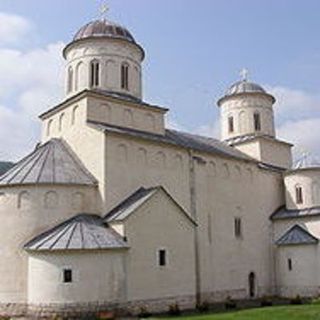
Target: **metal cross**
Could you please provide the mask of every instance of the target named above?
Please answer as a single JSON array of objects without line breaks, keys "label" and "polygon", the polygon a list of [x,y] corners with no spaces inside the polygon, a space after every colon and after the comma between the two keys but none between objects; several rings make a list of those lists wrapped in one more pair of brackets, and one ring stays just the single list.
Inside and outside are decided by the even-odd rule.
[{"label": "metal cross", "polygon": [[107,4],[105,3],[103,3],[100,8],[100,14],[102,18],[105,18],[107,13],[109,10],[109,8]]},{"label": "metal cross", "polygon": [[240,71],[240,75],[243,81],[247,81],[248,80],[248,76],[249,72],[246,68],[244,68]]}]

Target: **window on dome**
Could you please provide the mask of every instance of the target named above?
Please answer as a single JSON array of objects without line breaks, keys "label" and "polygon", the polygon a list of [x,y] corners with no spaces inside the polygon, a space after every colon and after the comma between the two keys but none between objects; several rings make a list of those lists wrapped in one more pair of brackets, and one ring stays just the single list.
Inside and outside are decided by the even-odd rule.
[{"label": "window on dome", "polygon": [[296,196],[296,203],[298,204],[302,204],[303,202],[303,191],[301,186],[296,186],[295,190]]},{"label": "window on dome", "polygon": [[158,265],[161,266],[166,266],[167,263],[166,250],[162,249],[158,251]]},{"label": "window on dome", "polygon": [[261,131],[261,120],[260,115],[257,111],[255,114],[254,112],[254,130],[257,131]]},{"label": "window on dome", "polygon": [[127,90],[129,90],[129,65],[127,63],[123,63],[121,66],[121,88]]},{"label": "window on dome", "polygon": [[99,86],[100,78],[100,65],[98,61],[95,60],[91,62],[90,67],[90,87],[97,87]]},{"label": "window on dome", "polygon": [[73,71],[72,67],[69,67],[68,72],[68,80],[67,91],[68,93],[72,92],[73,88]]},{"label": "window on dome", "polygon": [[228,119],[228,129],[229,133],[233,133],[234,131],[234,119],[231,115]]}]

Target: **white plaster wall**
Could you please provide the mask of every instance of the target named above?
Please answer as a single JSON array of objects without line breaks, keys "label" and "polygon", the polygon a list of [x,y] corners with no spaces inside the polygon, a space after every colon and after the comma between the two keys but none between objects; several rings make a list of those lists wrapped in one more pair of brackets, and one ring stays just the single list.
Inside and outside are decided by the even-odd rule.
[{"label": "white plaster wall", "polygon": [[[310,169],[306,169],[289,172],[286,174],[284,179],[286,195],[286,205],[288,209],[298,209],[309,208],[313,207],[320,206],[320,169],[312,168]],[[296,204],[296,186],[301,186],[303,194],[303,204]]]},{"label": "white plaster wall", "polygon": [[[271,223],[269,218],[276,208],[284,204],[283,182],[281,174],[259,169],[254,164],[202,153],[194,154],[203,159],[205,164],[196,164],[196,198],[200,237],[199,242],[201,261],[201,283],[203,294],[218,292],[223,299],[232,292],[239,290],[243,298],[247,296],[248,290],[248,274],[252,271],[256,272],[260,295],[268,293],[274,285],[273,272],[273,262],[271,240]],[[141,186],[163,185],[183,207],[190,211],[190,159],[187,151],[176,147],[126,137],[119,135],[109,134],[107,140],[106,157],[107,175],[111,187],[106,189],[106,211],[108,211]],[[239,215],[243,218],[244,238],[240,240],[234,238],[234,218]],[[177,156],[182,157],[177,162]],[[144,153],[139,152],[143,149]]]},{"label": "white plaster wall", "polygon": [[[61,304],[98,302],[121,302],[125,301],[126,295],[126,285],[125,260],[126,250],[106,250],[102,251],[58,252],[31,253],[29,257],[28,268],[28,302],[35,305],[57,303]],[[73,279],[72,283],[63,283],[63,268],[72,269],[72,275]]]},{"label": "white plaster wall", "polygon": [[[129,94],[138,98],[142,98],[142,77],[141,64],[143,57],[142,50],[136,45],[124,40],[116,39],[105,39],[100,38],[96,39],[89,39],[76,42],[68,47],[65,53],[67,62],[66,69],[66,89],[68,81],[68,71],[71,67],[74,72],[73,90],[66,95],[71,96],[78,92],[90,87],[90,64],[92,60],[97,60],[100,64],[100,82],[99,89],[120,92],[125,94]],[[129,66],[129,90],[121,89],[121,64],[126,62]]]},{"label": "white plaster wall", "polygon": [[[269,171],[259,170],[256,166],[235,161],[228,161],[213,157],[205,164],[199,163],[196,168],[196,174],[197,178],[196,185],[197,198],[198,230],[200,249],[201,282],[202,294],[207,300],[222,300],[229,296],[236,298],[248,298],[249,294],[248,276],[250,272],[254,272],[256,276],[256,296],[271,294],[275,283],[273,271],[273,258],[271,242],[271,223],[268,216],[284,201],[281,175]],[[237,216],[242,220],[242,235],[239,239],[235,237],[234,228],[234,220]],[[214,161],[216,170],[212,170],[211,162]]]},{"label": "white plaster wall", "polygon": [[[195,269],[194,230],[195,226],[186,218],[182,212],[161,189],[148,201],[142,206],[125,221],[125,232],[130,250],[128,253],[128,263],[127,267],[128,277],[128,301],[155,299],[159,298],[172,297],[195,296]],[[157,254],[159,249],[165,249],[167,252],[167,266],[158,266],[158,258]]]},{"label": "white plaster wall", "polygon": [[134,129],[159,134],[164,134],[165,130],[164,115],[165,111],[150,107],[138,104],[120,103],[111,99],[101,98],[92,98],[94,97],[88,99],[87,119],[90,120]]},{"label": "white plaster wall", "polygon": [[[254,120],[253,116],[255,112],[259,112],[261,120],[261,130],[257,132],[274,137],[275,135],[273,108],[273,102],[271,97],[261,94],[243,94],[236,96],[227,98],[220,104],[221,112],[221,139],[224,140],[243,135],[255,133],[254,126]],[[231,115],[234,119],[234,132],[229,133],[228,123],[228,119]]]},{"label": "white plaster wall", "polygon": [[[313,296],[318,295],[319,281],[319,250],[318,245],[301,245],[297,246],[282,246],[277,248],[277,273],[279,295],[286,297],[294,297],[298,295],[303,296]],[[292,270],[289,272],[288,265],[288,259],[292,259]]]},{"label": "white plaster wall", "polygon": [[276,166],[289,169],[292,165],[291,145],[282,142],[277,140],[263,137],[257,137],[253,140],[237,144],[235,147],[236,148],[246,154],[259,161]]},{"label": "white plaster wall", "polygon": [[[320,284],[319,267],[320,269],[319,258],[320,250],[318,245],[300,245],[278,246],[275,245],[276,259],[276,274],[278,290],[278,293],[284,296],[290,297],[294,297],[297,295],[304,296],[317,295]],[[320,238],[320,216],[301,216],[297,218],[274,220],[273,227],[273,241],[274,243],[281,237],[291,228],[295,225],[298,224],[317,238]],[[288,259],[292,259],[292,270],[289,272],[288,263]]]},{"label": "white plaster wall", "polygon": [[[97,195],[96,188],[92,187],[47,185],[39,186],[27,186],[5,187],[0,187],[0,214],[2,222],[0,227],[1,239],[1,244],[0,253],[3,260],[0,266],[0,271],[3,276],[0,280],[0,301],[3,303],[26,302],[27,296],[27,255],[22,248],[24,244],[40,233],[73,216],[81,212],[97,213],[96,205],[97,201]],[[55,194],[55,200],[46,197],[49,192]],[[83,197],[83,202],[79,198],[80,193]]]}]

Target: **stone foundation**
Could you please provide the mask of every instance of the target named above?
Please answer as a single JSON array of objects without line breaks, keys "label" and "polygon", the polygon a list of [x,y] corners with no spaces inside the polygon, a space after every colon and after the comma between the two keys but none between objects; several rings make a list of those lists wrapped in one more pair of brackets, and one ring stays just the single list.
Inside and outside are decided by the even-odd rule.
[{"label": "stone foundation", "polygon": [[96,302],[86,303],[64,304],[34,304],[30,305],[22,304],[0,304],[0,316],[20,318],[18,317],[26,317],[29,319],[78,319],[93,319],[98,315],[103,313],[104,315],[109,314],[110,316],[114,315],[121,316],[137,316],[146,313],[165,313],[169,311],[170,306],[178,304],[180,310],[191,310],[196,308],[196,301],[195,296],[181,296],[179,297],[170,297],[159,299],[133,301],[126,303],[118,303]]}]

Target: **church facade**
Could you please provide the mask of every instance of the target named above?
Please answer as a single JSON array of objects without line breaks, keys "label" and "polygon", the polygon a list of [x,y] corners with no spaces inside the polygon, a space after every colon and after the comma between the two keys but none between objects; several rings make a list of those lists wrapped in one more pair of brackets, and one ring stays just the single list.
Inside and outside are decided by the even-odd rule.
[{"label": "church facade", "polygon": [[164,118],[169,109],[144,102],[142,91],[142,63],[146,53],[126,28],[106,20],[96,20],[82,27],[62,52],[66,61],[66,97],[61,103],[42,114],[42,139],[35,149],[0,178],[1,250],[0,308],[2,314],[14,314],[109,310],[115,307],[135,311],[144,307],[151,311],[167,311],[170,304],[176,303],[182,308],[194,308],[198,303],[222,301],[226,299],[254,299],[276,295],[287,297],[318,295],[319,287],[320,189],[320,165],[305,158],[296,167],[292,167],[291,144],[277,139],[274,126],[273,106],[275,98],[258,85],[245,78],[231,86],[217,103],[221,113],[221,141],[165,128]]}]

